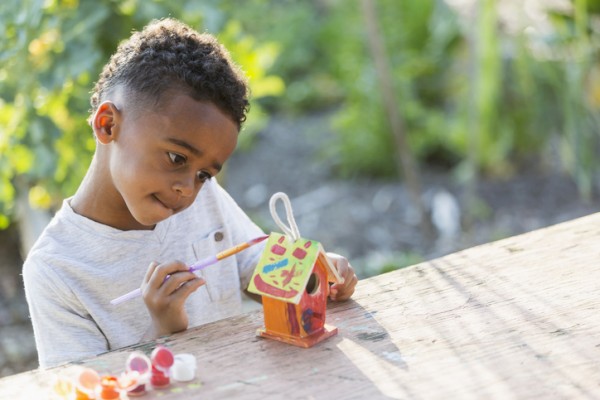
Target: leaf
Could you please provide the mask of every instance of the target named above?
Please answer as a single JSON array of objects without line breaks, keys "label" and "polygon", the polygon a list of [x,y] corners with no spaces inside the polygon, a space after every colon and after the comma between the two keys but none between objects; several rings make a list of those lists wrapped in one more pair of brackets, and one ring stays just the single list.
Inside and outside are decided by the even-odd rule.
[{"label": "leaf", "polygon": [[9,227],[10,223],[10,220],[7,215],[0,213],[0,230],[3,230]]},{"label": "leaf", "polygon": [[261,79],[257,79],[256,81],[251,80],[252,93],[253,97],[258,98],[269,96],[278,96],[282,94],[285,89],[285,85],[283,81],[280,77],[276,76],[268,76]]},{"label": "leaf", "polygon": [[9,150],[8,155],[9,160],[16,174],[24,174],[32,168],[34,159],[33,158],[33,154],[26,146],[20,145],[15,145]]},{"label": "leaf", "polygon": [[34,208],[43,209],[49,209],[52,203],[52,198],[46,189],[42,186],[36,185],[29,190],[29,195],[28,197],[30,205]]}]

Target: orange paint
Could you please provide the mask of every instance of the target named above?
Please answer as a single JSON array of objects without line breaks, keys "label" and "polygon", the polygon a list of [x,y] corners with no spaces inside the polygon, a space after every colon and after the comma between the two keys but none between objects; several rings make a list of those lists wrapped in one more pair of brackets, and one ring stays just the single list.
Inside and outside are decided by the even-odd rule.
[{"label": "orange paint", "polygon": [[120,398],[119,387],[117,379],[115,376],[102,376],[100,383],[101,388],[99,396],[103,400],[114,400]]}]

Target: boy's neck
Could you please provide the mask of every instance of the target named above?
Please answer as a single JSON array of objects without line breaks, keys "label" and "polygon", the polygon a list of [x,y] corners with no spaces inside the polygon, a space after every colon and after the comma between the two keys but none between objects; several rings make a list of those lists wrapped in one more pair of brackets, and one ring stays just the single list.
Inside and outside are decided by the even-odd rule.
[{"label": "boy's neck", "polygon": [[97,154],[95,154],[92,160],[90,167],[75,194],[71,200],[70,205],[74,212],[80,215],[99,223],[121,230],[152,230],[155,226],[146,226],[137,222],[127,210],[127,208],[122,198],[111,183],[106,181],[106,176],[102,173],[102,169],[98,165]]}]

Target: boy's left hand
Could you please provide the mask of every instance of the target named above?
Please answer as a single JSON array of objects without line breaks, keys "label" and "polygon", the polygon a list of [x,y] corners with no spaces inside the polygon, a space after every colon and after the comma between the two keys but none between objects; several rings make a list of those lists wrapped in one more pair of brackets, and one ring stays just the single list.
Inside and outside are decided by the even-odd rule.
[{"label": "boy's left hand", "polygon": [[354,292],[358,279],[353,268],[345,257],[334,253],[327,253],[328,258],[337,270],[340,276],[344,278],[344,283],[339,284],[335,283],[330,288],[330,298],[334,301],[342,301],[350,298]]}]

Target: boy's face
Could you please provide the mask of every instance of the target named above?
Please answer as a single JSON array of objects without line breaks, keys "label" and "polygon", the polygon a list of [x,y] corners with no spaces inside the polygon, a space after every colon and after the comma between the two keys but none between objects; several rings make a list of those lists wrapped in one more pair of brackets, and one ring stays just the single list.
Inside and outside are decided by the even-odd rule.
[{"label": "boy's face", "polygon": [[184,94],[177,94],[152,111],[131,111],[124,107],[117,114],[109,136],[110,140],[106,147],[110,182],[105,200],[110,202],[102,214],[110,220],[102,222],[120,229],[147,229],[190,206],[204,183],[219,172],[236,147],[239,127],[230,118],[210,102],[199,102]]}]

